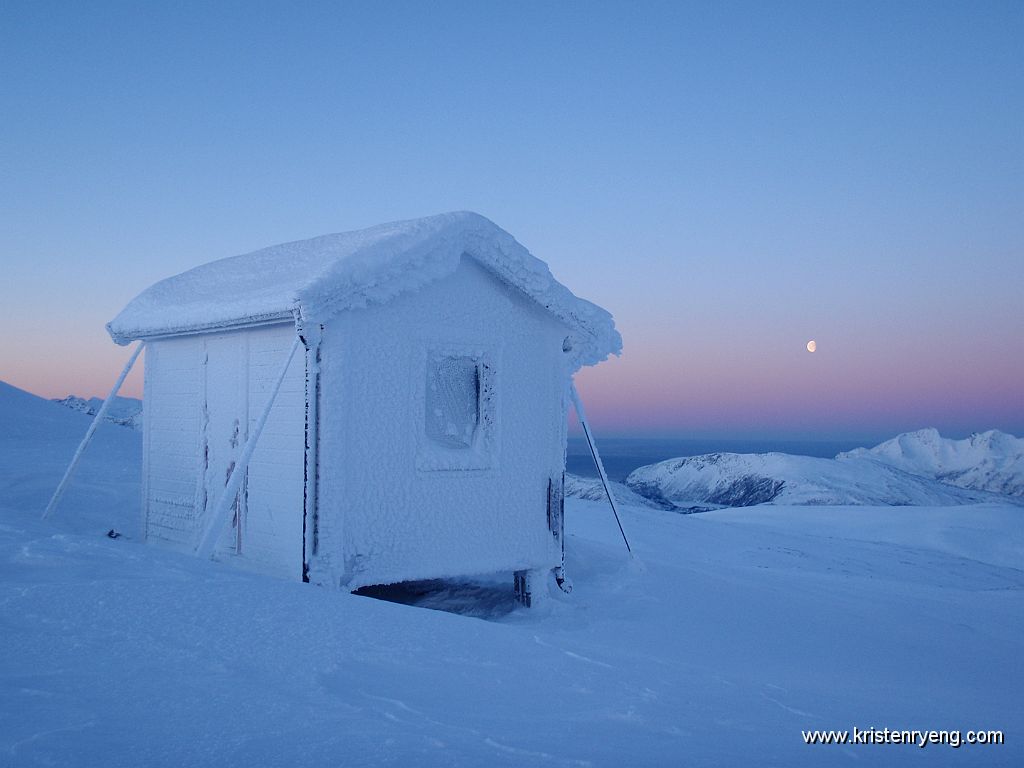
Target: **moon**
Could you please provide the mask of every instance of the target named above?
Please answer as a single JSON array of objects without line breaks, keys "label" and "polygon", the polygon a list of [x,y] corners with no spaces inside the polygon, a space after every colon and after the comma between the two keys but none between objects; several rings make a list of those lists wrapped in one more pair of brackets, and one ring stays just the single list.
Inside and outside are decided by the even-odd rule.
[{"label": "moon", "polygon": [[813,354],[816,350],[817,345],[815,340],[810,340],[806,346],[807,351]]}]

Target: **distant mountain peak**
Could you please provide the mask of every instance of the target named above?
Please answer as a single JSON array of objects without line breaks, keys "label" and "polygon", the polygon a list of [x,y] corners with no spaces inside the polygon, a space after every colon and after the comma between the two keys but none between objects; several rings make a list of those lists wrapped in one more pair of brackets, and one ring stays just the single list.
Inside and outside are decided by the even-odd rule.
[{"label": "distant mountain peak", "polygon": [[840,454],[834,459],[774,453],[745,454],[715,453],[672,459],[636,469],[625,482],[633,492],[657,501],[683,507],[701,504],[744,506],[763,504],[839,505],[923,505],[942,506],[1004,500],[1008,496],[1024,504],[1024,440],[993,429],[961,440],[945,438],[934,427],[901,434],[870,449],[862,448]]},{"label": "distant mountain peak", "polygon": [[862,448],[839,454],[836,458],[841,461],[856,459],[868,459],[883,463],[914,475],[938,480],[944,483],[966,489],[985,491],[1014,496],[1024,496],[1024,439],[993,429],[973,434],[964,439],[945,438],[934,428],[901,434],[870,449]]}]

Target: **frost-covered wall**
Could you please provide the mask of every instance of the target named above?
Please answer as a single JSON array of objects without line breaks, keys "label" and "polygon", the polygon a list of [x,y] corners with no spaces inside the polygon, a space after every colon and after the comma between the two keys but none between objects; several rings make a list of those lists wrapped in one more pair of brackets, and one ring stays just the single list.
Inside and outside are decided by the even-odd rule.
[{"label": "frost-covered wall", "polygon": [[205,384],[203,344],[199,337],[183,337],[150,342],[146,349],[145,365],[143,438],[144,442],[143,493],[144,530],[147,540],[187,547],[192,542],[196,524],[196,507],[200,481],[200,435],[203,419],[202,402]]},{"label": "frost-covered wall", "polygon": [[[248,467],[246,490],[242,558],[266,564],[275,572],[293,579],[302,579],[303,535],[305,420],[305,368],[303,355],[295,354]],[[254,426],[260,415],[295,337],[294,325],[288,325],[248,331],[248,363],[249,381],[248,416],[250,428]]]},{"label": "frost-covered wall", "polygon": [[[471,259],[464,258],[456,271],[442,280],[384,304],[339,313],[324,326],[321,350],[318,525],[318,550],[311,563],[312,579],[355,587],[401,580],[557,566],[561,556],[547,525],[548,480],[562,474],[565,430],[564,396],[569,356],[561,348],[568,329],[534,302],[505,285]],[[449,404],[467,390],[480,395],[477,415]]]},{"label": "frost-covered wall", "polygon": [[[212,511],[252,427],[263,408],[296,333],[291,323],[222,333],[192,335],[149,341],[146,358],[144,440],[144,509],[146,538],[182,549],[193,547],[208,513]],[[303,357],[294,357],[248,469],[236,510],[238,514],[218,546],[219,555],[288,578],[302,578],[302,552],[305,390]]]}]

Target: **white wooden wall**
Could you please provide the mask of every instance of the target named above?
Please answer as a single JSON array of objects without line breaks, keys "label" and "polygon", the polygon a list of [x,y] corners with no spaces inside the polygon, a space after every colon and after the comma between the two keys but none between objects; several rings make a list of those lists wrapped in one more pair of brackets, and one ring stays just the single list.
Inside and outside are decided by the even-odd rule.
[{"label": "white wooden wall", "polygon": [[[230,469],[264,406],[294,338],[294,326],[288,324],[222,333],[185,336],[148,342],[146,361],[144,445],[144,509],[146,538],[184,551],[193,548],[207,510],[212,511]],[[288,578],[302,578],[302,550],[305,405],[304,357],[295,355],[249,466],[238,504],[240,523],[227,530],[217,549],[220,556],[241,565]]]},{"label": "white wooden wall", "polygon": [[145,358],[143,500],[144,528],[147,539],[178,545],[182,548],[190,546],[196,531],[196,508],[203,509],[199,447],[203,419],[202,402],[205,394],[204,347],[201,337],[182,337],[148,343]]}]

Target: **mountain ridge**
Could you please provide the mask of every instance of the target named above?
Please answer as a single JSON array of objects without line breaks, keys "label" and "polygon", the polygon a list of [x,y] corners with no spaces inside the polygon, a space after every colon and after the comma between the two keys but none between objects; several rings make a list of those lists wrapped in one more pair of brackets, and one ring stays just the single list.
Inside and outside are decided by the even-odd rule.
[{"label": "mountain ridge", "polygon": [[705,504],[728,507],[753,506],[763,504],[831,505],[955,505],[998,501],[1024,505],[1024,440],[994,429],[959,440],[943,438],[935,428],[901,434],[874,447],[840,453],[831,459],[777,453],[741,454],[720,452],[667,460],[635,469],[624,481],[630,491],[656,502],[687,508]]},{"label": "mountain ridge", "polygon": [[841,461],[863,459],[875,460],[916,475],[931,478],[953,486],[1014,496],[1024,496],[1024,439],[996,430],[975,433],[964,439],[944,438],[934,427],[901,434],[872,448],[860,448],[838,454],[836,459]]}]

